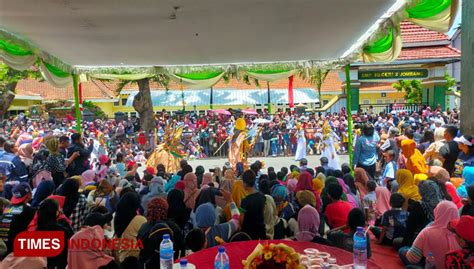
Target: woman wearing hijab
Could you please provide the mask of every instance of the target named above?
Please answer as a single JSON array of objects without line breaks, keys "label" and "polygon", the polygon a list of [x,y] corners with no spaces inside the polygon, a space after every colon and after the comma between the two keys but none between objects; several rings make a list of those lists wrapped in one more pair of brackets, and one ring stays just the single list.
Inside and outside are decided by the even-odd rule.
[{"label": "woman wearing hijab", "polygon": [[207,247],[212,247],[224,242],[228,242],[231,235],[239,229],[239,220],[240,214],[235,204],[231,201],[230,197],[226,197],[230,203],[232,218],[227,222],[215,225],[216,221],[215,206],[211,203],[205,203],[200,205],[196,210],[196,225],[204,234],[207,243]]},{"label": "woman wearing hijab", "polygon": [[180,179],[181,179],[180,176],[176,175],[172,175],[170,180],[166,183],[164,189],[166,193],[170,192],[171,190],[175,188],[175,186]]},{"label": "woman wearing hijab", "polygon": [[191,209],[194,208],[196,202],[196,198],[198,197],[200,191],[198,188],[197,177],[194,173],[190,172],[192,173],[187,173],[184,177],[183,181],[185,185],[184,194],[184,201],[186,205],[186,207]]},{"label": "woman wearing hijab", "polygon": [[474,185],[474,167],[472,166],[468,166],[463,169],[462,176],[464,178],[464,182],[463,183],[457,190],[458,196],[465,199],[469,196],[468,195],[466,187],[472,185]]},{"label": "woman wearing hijab", "polygon": [[383,214],[387,211],[391,209],[390,203],[390,199],[391,193],[386,187],[377,186],[375,190],[376,197],[375,210],[375,215],[376,219],[377,219],[381,218]]},{"label": "woman wearing hijab", "polygon": [[312,192],[314,195],[316,203],[316,208],[319,212],[321,209],[321,199],[319,193],[318,193],[313,189],[313,185],[312,178],[311,174],[305,171],[306,172],[301,173],[299,177],[298,182],[295,189],[295,192],[298,196],[298,192],[306,190]]},{"label": "woman wearing hijab", "polygon": [[444,199],[449,200],[456,204],[457,208],[461,208],[463,204],[462,203],[461,199],[458,195],[456,191],[456,187],[449,181],[450,177],[449,172],[445,169],[441,167],[436,167],[437,169],[435,172],[433,169],[434,167],[430,167],[430,173],[432,174],[432,178],[438,185],[439,186],[442,193]]},{"label": "woman wearing hijab", "polygon": [[33,208],[37,208],[41,202],[53,193],[55,189],[55,186],[52,180],[45,180],[40,183],[36,189],[35,193],[32,200],[30,204]]},{"label": "woman wearing hijab", "polygon": [[[236,205],[239,209],[241,201],[246,197],[248,193],[245,189],[243,185],[243,181],[241,180],[236,180],[234,183],[231,193],[231,196],[232,200]],[[232,216],[229,204],[227,203],[224,208],[224,213],[226,220],[230,220]]]},{"label": "woman wearing hijab", "polygon": [[[114,227],[115,233],[118,238],[128,239],[135,242],[140,228],[147,221],[145,217],[138,215],[138,211],[140,207],[140,199],[137,193],[133,192],[128,192],[120,198],[114,218]],[[118,257],[120,262],[122,262],[128,257],[134,257],[138,258],[139,254],[139,251],[132,249],[120,249],[118,252]]]},{"label": "woman wearing hijab", "polygon": [[418,201],[422,198],[421,197],[418,191],[418,187],[415,185],[413,176],[411,172],[409,170],[405,169],[399,169],[396,173],[396,179],[399,186],[398,191],[398,193],[402,194],[404,196],[405,200],[404,208],[408,208],[408,200]]},{"label": "woman wearing hijab", "polygon": [[345,183],[349,188],[352,194],[356,196],[358,195],[357,188],[354,178],[350,173],[347,173],[343,175],[343,180]]},{"label": "woman wearing hijab", "polygon": [[21,160],[25,165],[28,168],[32,165],[33,161],[33,149],[31,144],[29,143],[25,144],[23,144],[19,146],[18,151],[18,155]]},{"label": "woman wearing hijab", "polygon": [[[68,242],[74,233],[71,227],[67,222],[62,219],[58,220],[57,217],[59,213],[59,205],[57,201],[52,199],[45,199],[40,205],[37,212],[37,231],[57,231],[64,232],[64,242]],[[57,256],[47,258],[48,268],[54,268],[61,269],[66,268],[67,264],[68,247],[66,243],[61,253]]]},{"label": "woman wearing hijab", "polygon": [[278,212],[274,200],[271,195],[265,194],[264,216],[264,220],[265,228],[267,239],[271,239],[270,240],[274,239],[274,230],[275,226],[279,221]]},{"label": "woman wearing hijab", "polygon": [[[58,203],[59,208],[59,212],[60,212],[56,218],[56,220],[60,222],[64,222],[68,223],[69,227],[71,225],[71,221],[66,217],[62,211],[65,201],[65,197],[57,195],[49,195],[45,200],[49,199],[54,200]],[[37,228],[38,216],[38,212],[37,210],[32,220],[29,224],[28,227],[28,231],[35,231]]]},{"label": "woman wearing hijab", "polygon": [[347,198],[347,200],[353,207],[354,208],[360,208],[360,203],[356,196],[352,194],[349,188],[341,178],[337,178],[339,185],[342,187],[343,191]]},{"label": "woman wearing hijab", "polygon": [[324,187],[324,183],[326,179],[326,176],[322,173],[318,173],[316,177],[317,178],[314,178],[312,182],[313,182],[313,186],[314,190],[320,194],[321,194],[322,191]]},{"label": "woman wearing hijab", "polygon": [[434,221],[420,232],[417,236],[413,244],[410,248],[404,248],[400,249],[400,256],[405,265],[414,264],[418,264],[423,257],[427,258],[431,252],[435,260],[436,268],[442,269],[445,268],[445,257],[446,253],[460,249],[455,234],[451,233],[448,228],[450,221],[459,219],[459,214],[456,205],[450,201],[443,201],[438,204],[434,210]]},{"label": "woman wearing hijab", "polygon": [[438,203],[442,200],[438,185],[434,181],[428,180],[420,182],[419,188],[419,192],[421,196],[421,200],[417,202],[413,202],[409,204],[408,211],[409,215],[407,221],[407,226],[404,237],[403,242],[403,246],[410,246],[418,233],[424,228],[432,221],[434,220],[434,210]]},{"label": "woman wearing hijab", "polygon": [[185,230],[185,227],[188,222],[190,218],[191,209],[186,207],[184,200],[184,193],[180,190],[174,189],[168,193],[167,200],[169,207],[168,206],[167,218],[172,220],[183,230]]},{"label": "woman wearing hijab", "polygon": [[213,178],[211,173],[204,173],[203,176],[202,184],[201,185],[201,189],[208,188],[209,186],[209,184],[213,183],[212,180]]},{"label": "woman wearing hijab", "polygon": [[[142,197],[142,202],[141,204],[142,208],[146,210],[148,203],[153,199],[159,197],[166,197],[166,193],[164,191],[164,183],[162,178],[160,177],[154,177],[150,182],[148,186],[149,186],[149,193],[148,193]],[[146,211],[145,210],[145,215],[146,213]]]},{"label": "woman wearing hijab", "polygon": [[363,200],[364,196],[368,193],[368,189],[367,189],[366,185],[369,180],[369,178],[366,171],[362,168],[358,168],[360,167],[354,169],[354,178],[355,184],[360,195],[360,199]]},{"label": "woman wearing hijab", "polygon": [[87,202],[86,198],[83,194],[79,193],[79,184],[76,180],[69,178],[58,188],[57,193],[59,195],[66,197],[65,203],[63,209],[64,214],[72,221],[72,227],[74,232],[78,231],[82,226],[82,224],[88,212]]},{"label": "woman wearing hijab", "polygon": [[[184,238],[182,230],[178,226],[178,225],[171,220],[167,220],[167,216],[169,208],[169,205],[166,199],[159,197],[153,199],[147,204],[146,213],[145,215],[147,222],[141,226],[138,232],[137,238],[145,241],[146,237],[149,236],[151,230],[157,223],[161,222],[165,224],[172,230],[173,240],[173,246],[175,253],[175,258],[178,258],[180,255],[180,251],[184,249]],[[148,248],[144,244],[144,249],[140,253],[139,260],[144,262],[150,258],[154,253],[154,248]]]},{"label": "woman wearing hijab", "polygon": [[297,219],[298,225],[298,231],[296,234],[296,240],[298,241],[319,243],[320,244],[329,244],[319,233],[320,221],[320,216],[316,209],[310,205],[306,205],[299,211]]}]

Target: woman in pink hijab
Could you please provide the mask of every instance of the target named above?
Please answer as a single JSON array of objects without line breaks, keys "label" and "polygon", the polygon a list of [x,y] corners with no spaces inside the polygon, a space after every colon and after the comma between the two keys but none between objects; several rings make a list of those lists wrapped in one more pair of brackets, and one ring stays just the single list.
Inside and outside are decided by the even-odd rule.
[{"label": "woman in pink hijab", "polygon": [[297,217],[298,227],[298,232],[296,235],[297,242],[298,241],[312,242],[315,237],[319,237],[320,216],[316,209],[310,205],[305,205],[299,212]]},{"label": "woman in pink hijab", "polygon": [[21,144],[18,149],[18,155],[21,160],[27,167],[31,166],[31,165],[33,161],[33,149],[32,144],[28,143],[24,144]]},{"label": "woman in pink hijab", "polygon": [[191,173],[188,173],[184,176],[183,181],[185,186],[184,191],[184,201],[187,208],[191,208],[192,209],[195,207],[196,199],[198,196],[200,191],[198,188],[197,180],[197,176],[194,173],[190,172]]},{"label": "woman in pink hijab", "polygon": [[458,209],[454,203],[450,201],[443,201],[438,204],[434,210],[434,221],[420,232],[416,238],[412,246],[407,250],[404,248],[400,249],[400,255],[402,258],[406,257],[406,261],[412,264],[417,264],[423,257],[427,258],[431,252],[435,260],[436,268],[441,269],[445,268],[445,257],[446,253],[461,249],[457,242],[455,234],[448,230],[448,223],[453,220],[459,219]]},{"label": "woman in pink hijab", "polygon": [[375,216],[377,219],[381,217],[385,212],[391,209],[390,203],[390,199],[391,193],[387,188],[378,186],[375,190],[376,196],[375,212]]}]

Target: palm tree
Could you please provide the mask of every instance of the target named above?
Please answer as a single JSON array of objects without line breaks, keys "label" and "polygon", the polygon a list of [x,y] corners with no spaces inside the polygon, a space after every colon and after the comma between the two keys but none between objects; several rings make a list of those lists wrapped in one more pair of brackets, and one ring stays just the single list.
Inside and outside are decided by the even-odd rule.
[{"label": "palm tree", "polygon": [[318,91],[318,97],[320,100],[319,104],[320,108],[322,106],[321,99],[321,89],[324,82],[330,70],[320,69],[311,69],[307,71],[306,70],[302,70],[299,72],[299,76],[304,80],[311,84],[315,85]]}]

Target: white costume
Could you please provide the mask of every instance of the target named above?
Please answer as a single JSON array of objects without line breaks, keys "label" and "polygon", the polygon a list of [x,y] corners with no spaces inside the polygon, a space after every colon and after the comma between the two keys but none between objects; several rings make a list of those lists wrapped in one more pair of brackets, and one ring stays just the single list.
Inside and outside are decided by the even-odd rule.
[{"label": "white costume", "polygon": [[303,129],[298,131],[298,140],[297,147],[295,155],[295,161],[298,161],[304,158],[306,158],[306,140],[304,135],[304,131]]},{"label": "white costume", "polygon": [[332,130],[330,126],[325,124],[326,126],[323,127],[324,135],[324,140],[322,141],[324,148],[322,153],[322,157],[326,157],[329,161],[328,166],[333,169],[336,170],[340,169],[339,159],[335,146],[335,142],[334,140],[338,138],[337,136]]}]

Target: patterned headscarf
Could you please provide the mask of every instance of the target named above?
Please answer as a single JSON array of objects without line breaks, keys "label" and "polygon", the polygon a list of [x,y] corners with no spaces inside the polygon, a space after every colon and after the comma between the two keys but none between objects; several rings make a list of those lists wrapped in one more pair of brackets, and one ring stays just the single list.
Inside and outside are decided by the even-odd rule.
[{"label": "patterned headscarf", "polygon": [[167,217],[168,207],[168,203],[166,199],[159,197],[160,198],[155,198],[150,201],[147,206],[147,208],[146,219],[150,222],[154,222],[168,218]]},{"label": "patterned headscarf", "polygon": [[438,186],[435,181],[429,180],[425,180],[419,183],[418,189],[419,187],[419,192],[422,198],[420,201],[424,212],[429,220],[432,221],[434,220],[434,210],[438,204],[442,200],[442,196]]}]

